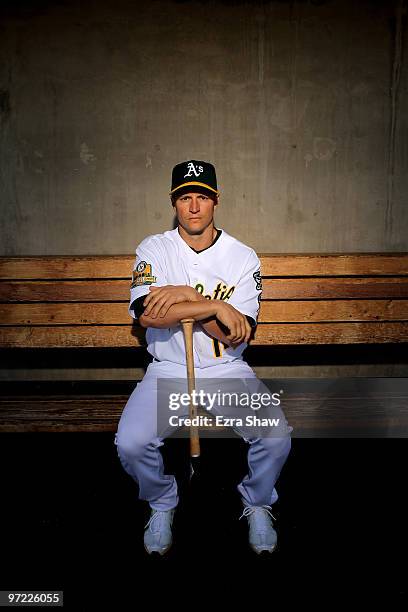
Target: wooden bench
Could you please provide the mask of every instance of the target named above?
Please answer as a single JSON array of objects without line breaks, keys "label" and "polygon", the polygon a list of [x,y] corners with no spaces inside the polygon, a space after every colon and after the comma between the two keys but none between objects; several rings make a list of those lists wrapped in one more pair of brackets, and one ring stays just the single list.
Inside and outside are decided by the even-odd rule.
[{"label": "wooden bench", "polygon": [[[258,326],[250,346],[259,347],[313,345],[408,344],[408,253],[327,254],[261,254],[263,292]],[[42,257],[0,257],[0,348],[6,357],[9,351],[86,348],[90,349],[143,347],[145,331],[133,322],[128,313],[129,293],[134,256],[46,256]],[[3,392],[1,403],[0,431],[113,431],[129,394],[87,397],[67,395],[28,396],[20,393],[9,395]]]}]

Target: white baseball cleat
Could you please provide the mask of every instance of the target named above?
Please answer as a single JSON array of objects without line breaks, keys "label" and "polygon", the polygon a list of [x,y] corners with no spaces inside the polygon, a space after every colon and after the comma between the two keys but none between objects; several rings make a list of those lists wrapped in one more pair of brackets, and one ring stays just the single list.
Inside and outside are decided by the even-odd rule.
[{"label": "white baseball cleat", "polygon": [[144,544],[146,551],[150,554],[156,552],[163,556],[168,551],[172,544],[172,533],[171,528],[175,510],[174,508],[166,511],[160,511],[153,509],[149,520],[145,527],[144,538]]},{"label": "white baseball cleat", "polygon": [[249,527],[249,544],[254,551],[258,554],[264,551],[272,553],[276,547],[277,543],[277,534],[272,523],[271,517],[276,521],[271,512],[271,506],[265,505],[261,506],[245,506],[244,510],[240,518],[246,517],[248,519]]}]

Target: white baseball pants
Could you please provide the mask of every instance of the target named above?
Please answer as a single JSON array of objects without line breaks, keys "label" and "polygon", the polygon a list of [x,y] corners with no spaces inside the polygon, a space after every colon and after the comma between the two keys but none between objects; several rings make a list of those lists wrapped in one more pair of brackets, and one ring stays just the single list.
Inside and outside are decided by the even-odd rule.
[{"label": "white baseball pants", "polygon": [[[178,495],[177,484],[174,476],[164,474],[163,460],[159,447],[163,445],[163,439],[172,433],[158,435],[157,416],[157,379],[186,379],[186,366],[167,361],[154,361],[149,364],[145,376],[136,386],[126,404],[120,419],[114,441],[121,464],[127,473],[135,480],[139,488],[139,498],[148,501],[151,508],[158,510],[166,510],[176,507],[178,503]],[[248,474],[237,487],[245,505],[272,505],[279,498],[274,485],[290,452],[291,444],[290,433],[292,429],[281,414],[285,423],[285,435],[279,436],[260,437],[257,431],[248,427],[241,429],[235,429],[249,445],[248,454]],[[196,380],[203,379],[257,379],[255,373],[244,360],[235,361],[206,368],[195,368]],[[217,408],[221,414],[223,409]]]}]

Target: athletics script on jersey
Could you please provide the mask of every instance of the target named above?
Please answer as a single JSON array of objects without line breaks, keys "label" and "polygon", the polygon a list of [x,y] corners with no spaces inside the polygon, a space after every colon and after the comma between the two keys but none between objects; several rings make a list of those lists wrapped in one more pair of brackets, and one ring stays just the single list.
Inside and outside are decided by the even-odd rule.
[{"label": "athletics script on jersey", "polygon": [[235,290],[235,286],[228,287],[227,285],[220,281],[216,286],[212,293],[206,294],[205,292],[205,288],[203,283],[197,283],[194,288],[207,299],[213,299],[228,300],[231,296]]}]

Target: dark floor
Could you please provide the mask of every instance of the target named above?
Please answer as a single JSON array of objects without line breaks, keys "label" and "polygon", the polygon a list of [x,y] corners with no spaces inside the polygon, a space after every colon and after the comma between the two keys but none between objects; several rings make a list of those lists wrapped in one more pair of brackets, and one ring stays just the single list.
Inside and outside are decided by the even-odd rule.
[{"label": "dark floor", "polygon": [[117,610],[133,609],[147,589],[148,580],[157,586],[151,597],[166,604],[166,590],[163,585],[176,570],[178,582],[174,588],[176,593],[185,588],[181,577],[194,587],[199,602],[215,587],[245,596],[256,586],[256,600],[271,592],[292,598],[299,590],[305,603],[325,590],[334,601],[341,594],[365,597],[381,595],[402,600],[406,595],[406,439],[389,439],[293,439],[291,455],[283,469],[277,487],[280,497],[273,509],[279,537],[277,550],[271,555],[256,556],[247,546],[247,526],[245,520],[238,521],[241,509],[235,485],[245,472],[245,444],[239,439],[203,439],[200,472],[188,483],[188,440],[168,440],[163,448],[167,472],[175,473],[179,481],[181,500],[175,518],[173,547],[164,558],[149,557],[143,549],[143,527],[148,515],[146,504],[138,501],[136,487],[119,462],[111,433],[35,433],[1,434],[2,548],[1,589],[58,589],[64,591],[65,609],[82,610],[100,609],[101,602],[114,601],[108,609]]}]

